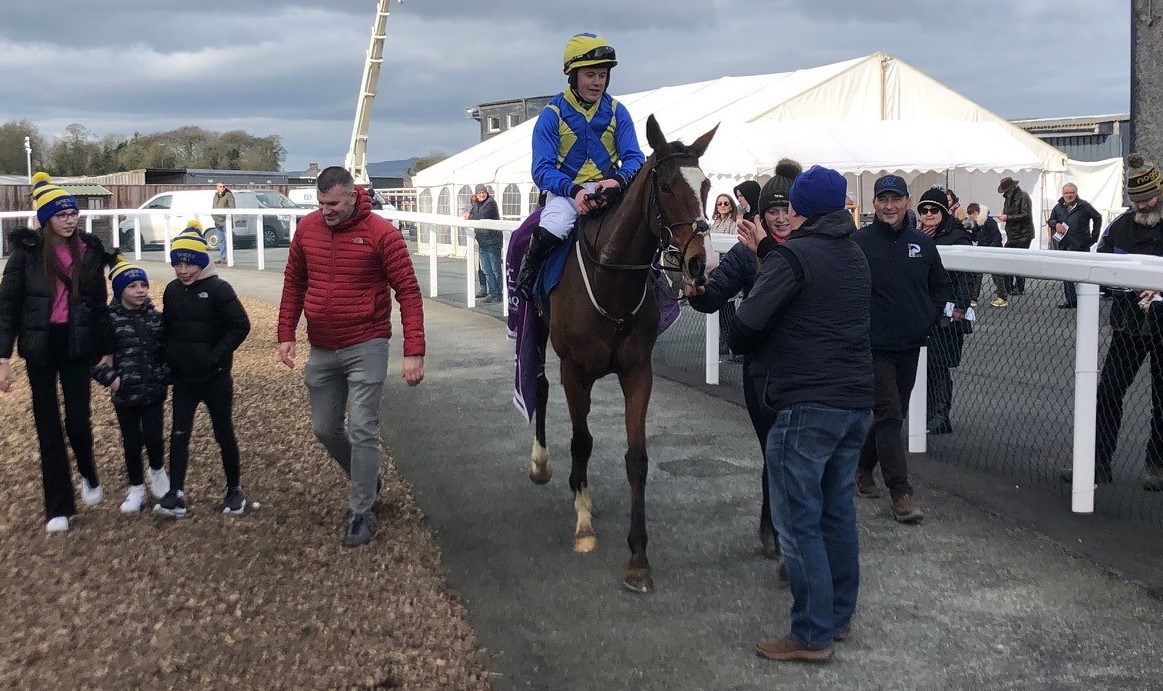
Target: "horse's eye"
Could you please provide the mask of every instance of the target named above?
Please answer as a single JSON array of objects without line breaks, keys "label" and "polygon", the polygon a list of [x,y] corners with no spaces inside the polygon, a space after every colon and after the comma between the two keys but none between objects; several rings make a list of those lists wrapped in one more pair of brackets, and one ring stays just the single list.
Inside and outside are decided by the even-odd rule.
[{"label": "horse's eye", "polygon": [[671,188],[669,184],[665,182],[660,182],[660,191],[663,193],[671,193]]}]

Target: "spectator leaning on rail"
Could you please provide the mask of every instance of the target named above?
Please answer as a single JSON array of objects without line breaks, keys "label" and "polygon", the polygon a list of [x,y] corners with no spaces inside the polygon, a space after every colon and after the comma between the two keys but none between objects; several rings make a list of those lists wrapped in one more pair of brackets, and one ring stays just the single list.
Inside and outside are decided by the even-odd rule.
[{"label": "spectator leaning on rail", "polygon": [[[212,216],[216,226],[215,231],[218,237],[218,250],[219,258],[215,260],[216,264],[223,265],[227,263],[227,235],[230,224],[226,215],[217,214]],[[220,182],[216,184],[216,191],[212,200],[212,209],[236,209],[236,201],[232,191],[228,189],[224,183]]]},{"label": "spectator leaning on rail", "polygon": [[[502,301],[501,275],[501,251],[503,243],[503,235],[501,230],[477,228],[474,232],[478,249],[481,271],[485,277],[485,295],[482,303],[498,303]],[[464,213],[464,220],[501,220],[496,201],[489,193],[488,188],[482,184],[476,184],[474,198],[470,209]]]},{"label": "spectator leaning on rail", "polygon": [[[950,369],[960,366],[964,335],[971,332],[972,316],[969,307],[976,275],[970,272],[948,271],[952,289],[952,300],[945,304],[943,314],[931,329],[926,343],[928,347],[927,366],[927,431],[931,434],[943,434],[953,432],[950,417],[953,389]],[[942,188],[935,187],[923,193],[917,208],[921,232],[933,239],[934,244],[939,246],[972,245],[972,241],[959,220],[945,208],[947,196]]]},{"label": "spectator leaning on rail", "polygon": [[[1098,241],[1102,228],[1102,215],[1089,203],[1079,198],[1077,186],[1073,183],[1066,183],[1062,189],[1062,196],[1052,211],[1047,224],[1052,240],[1057,242],[1057,249],[1067,251],[1086,252]],[[1063,282],[1064,302],[1059,304],[1059,308],[1068,309],[1077,308],[1077,297],[1075,283]]]},{"label": "spectator leaning on rail", "polygon": [[932,239],[908,223],[906,213],[910,201],[907,186],[900,176],[885,175],[874,184],[874,220],[854,235],[855,242],[864,250],[871,272],[871,345],[876,397],[872,429],[864,445],[856,475],[857,495],[868,498],[880,497],[871,471],[879,464],[892,500],[892,515],[897,522],[912,523],[923,520],[923,513],[913,498],[902,437],[902,422],[915,380],[920,349],[951,296],[950,281]]},{"label": "spectator leaning on rail", "polygon": [[[712,272],[705,287],[686,290],[690,306],[703,313],[722,312],[739,293],[747,297],[754,283],[759,266],[756,255],[761,244],[766,254],[775,245],[784,243],[791,232],[788,193],[793,182],[802,171],[800,163],[784,158],[776,167],[775,174],[763,187],[757,202],[761,227],[749,221],[741,221],[738,236],[740,241],[724,254],[716,271]],[[766,384],[767,368],[762,351],[752,355],[743,355],[744,393],[747,410],[759,441],[762,453],[766,449],[767,436],[775,413],[762,402],[762,393]],[[768,557],[778,557],[778,538],[771,518],[768,473],[765,465],[761,476],[763,499],[759,528],[761,548]],[[728,321],[726,333],[731,329]]]},{"label": "spectator leaning on rail", "polygon": [[[283,365],[295,367],[296,330],[301,314],[306,316],[310,354],[304,371],[315,435],[349,478],[350,520],[344,544],[352,548],[372,539],[374,523],[372,509],[380,488],[379,414],[391,333],[391,292],[400,305],[404,342],[403,378],[410,387],[420,384],[424,375],[425,338],[422,298],[407,246],[398,228],[372,212],[370,198],[345,169],[335,166],[323,170],[317,179],[318,210],[302,218],[290,247],[284,278],[278,328],[278,356]],[[343,415],[350,408],[346,429]]]},{"label": "spectator leaning on rail", "polygon": [[[1163,296],[1160,291],[1114,288],[1109,320],[1113,333],[1101,371],[1097,395],[1096,445],[1095,458],[1097,483],[1113,482],[1112,461],[1122,420],[1124,398],[1144,360],[1150,357],[1152,415],[1142,483],[1145,491],[1163,491],[1163,309]],[[1126,190],[1134,209],[1122,214],[1110,224],[1101,238],[1097,251],[1103,253],[1163,256],[1163,206],[1160,201],[1163,190],[1163,178],[1158,167],[1138,154],[1132,154],[1127,159]],[[1073,481],[1073,467],[1066,467],[1061,472],[1063,482]]]},{"label": "spectator leaning on rail", "polygon": [[646,160],[637,142],[633,121],[626,107],[608,94],[610,75],[617,62],[614,48],[602,37],[591,33],[580,33],[571,37],[564,48],[563,69],[570,87],[554,97],[541,112],[534,127],[532,142],[532,178],[537,187],[548,192],[539,227],[535,229],[519,274],[518,291],[529,300],[535,279],[543,262],[571,231],[578,217],[597,209],[597,203],[588,196],[601,189],[626,188]]},{"label": "spectator leaning on rail", "polygon": [[765,240],[759,250],[762,260],[752,291],[741,304],[731,327],[730,342],[735,351],[750,354],[767,366],[762,401],[772,418],[764,455],[772,494],[772,508],[793,599],[789,634],[755,646],[758,656],[779,661],[824,661],[832,658],[834,641],[846,638],[859,590],[858,538],[853,494],[856,465],[871,421],[874,396],[869,331],[871,280],[867,259],[852,239],[855,227],[845,204],[846,179],[835,170],[815,166],[796,177],[789,193],[790,236],[782,246]]},{"label": "spectator leaning on rail", "polygon": [[[1010,248],[1029,248],[1035,236],[1031,197],[1019,187],[1019,183],[1011,177],[1004,177],[997,190],[1004,198],[1002,213],[996,218],[1005,223],[1006,242],[1004,246]],[[1009,296],[1024,294],[1025,276],[1006,276],[1004,287],[1005,295],[999,294],[999,298],[1007,301]]]}]

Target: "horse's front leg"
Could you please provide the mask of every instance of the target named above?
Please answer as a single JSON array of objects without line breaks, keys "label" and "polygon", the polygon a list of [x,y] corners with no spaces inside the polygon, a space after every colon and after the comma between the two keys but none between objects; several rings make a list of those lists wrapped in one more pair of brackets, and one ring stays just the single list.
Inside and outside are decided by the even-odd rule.
[{"label": "horse's front leg", "polygon": [[648,470],[648,459],[646,447],[646,417],[652,386],[652,371],[648,361],[645,366],[620,373],[619,378],[625,401],[625,421],[627,433],[627,451],[625,456],[626,474],[630,486],[631,502],[630,530],[628,536],[628,545],[632,555],[626,569],[623,586],[636,593],[653,592],[654,586],[650,567],[646,552],[648,539],[646,526],[645,493]]},{"label": "horse's front leg", "polygon": [[[545,420],[548,396],[548,383],[543,367],[536,380],[535,405],[534,415],[535,435],[531,452],[529,474],[530,480],[536,484],[547,484],[552,476],[552,470],[549,464],[549,454],[546,442]],[[542,362],[544,364],[548,329],[543,327],[538,331],[539,344],[542,354]]]},{"label": "horse's front leg", "polygon": [[573,543],[575,552],[586,553],[594,550],[598,544],[592,525],[592,505],[588,489],[588,462],[592,453],[593,439],[588,428],[588,415],[590,411],[592,390],[595,380],[579,366],[567,358],[562,361],[561,370],[563,386],[572,423],[571,454],[572,465],[569,483],[574,495],[574,505],[576,521]]}]

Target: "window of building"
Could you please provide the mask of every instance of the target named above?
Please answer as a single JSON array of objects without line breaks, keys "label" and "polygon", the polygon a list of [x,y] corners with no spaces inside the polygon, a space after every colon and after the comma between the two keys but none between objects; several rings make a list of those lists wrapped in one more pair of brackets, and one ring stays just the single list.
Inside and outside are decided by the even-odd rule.
[{"label": "window of building", "polygon": [[466,210],[470,209],[473,201],[473,190],[467,185],[463,185],[459,190],[457,194],[457,208],[462,213]]},{"label": "window of building", "polygon": [[104,209],[104,199],[95,197],[91,197],[86,201],[88,202],[87,207],[89,209]]},{"label": "window of building", "polygon": [[532,186],[529,192],[527,214],[530,214],[538,208],[538,203],[540,192],[536,186]]},{"label": "window of building", "polygon": [[520,114],[516,113],[508,113],[507,116],[507,129],[513,128],[520,124],[521,121]]},{"label": "window of building", "polygon": [[502,197],[501,214],[503,219],[519,219],[521,216],[521,195],[517,184],[510,183],[505,188]]},{"label": "window of building", "polygon": [[487,130],[489,133],[493,133],[501,131],[501,122],[499,116],[487,116]]}]

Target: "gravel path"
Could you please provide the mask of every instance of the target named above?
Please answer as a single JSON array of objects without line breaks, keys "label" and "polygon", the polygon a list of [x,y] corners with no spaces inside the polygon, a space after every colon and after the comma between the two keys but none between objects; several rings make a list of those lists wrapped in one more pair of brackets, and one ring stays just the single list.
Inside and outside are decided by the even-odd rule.
[{"label": "gravel path", "polygon": [[384,492],[376,510],[379,533],[370,546],[350,551],[340,545],[346,518],[346,483],[312,436],[301,373],[278,366],[274,358],[275,308],[244,298],[254,330],[235,358],[235,421],[243,457],[243,485],[249,500],[262,504],[239,518],[222,516],[216,508],[223,491],[222,470],[204,407],[199,411],[192,443],[188,494],[191,516],[178,522],[148,515],[124,516],[117,511],[127,485],[118,429],[106,391],[93,385],[95,448],[106,499],[98,507],[81,507],[68,535],[45,535],[37,446],[23,362],[13,359],[17,385],[0,399],[0,502],[0,688],[48,689],[65,685],[91,689],[246,688],[338,689],[342,688],[490,689],[486,658],[467,619],[466,607],[446,583],[439,551],[409,488],[385,453]]}]

